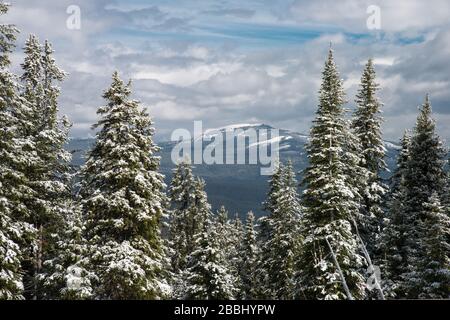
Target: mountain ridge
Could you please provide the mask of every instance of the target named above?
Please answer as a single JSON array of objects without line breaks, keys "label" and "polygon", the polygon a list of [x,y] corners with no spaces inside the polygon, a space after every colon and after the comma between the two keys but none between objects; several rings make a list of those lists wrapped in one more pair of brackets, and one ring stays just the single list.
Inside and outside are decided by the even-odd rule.
[{"label": "mountain ridge", "polygon": [[[269,176],[261,176],[260,171],[261,166],[257,164],[194,164],[193,169],[194,173],[205,180],[208,197],[213,209],[217,210],[223,204],[232,214],[237,213],[242,217],[251,210],[258,216],[263,215],[262,204],[268,190],[268,182]],[[265,135],[262,130],[279,129],[279,149],[280,161],[284,162],[290,159],[300,179],[300,172],[307,167],[307,157],[305,151],[305,145],[308,140],[308,135],[285,129],[275,128],[267,124],[258,123],[248,124],[234,124],[217,128],[207,129],[202,132],[203,141],[202,146],[204,151],[206,146],[210,144],[219,133],[225,137],[226,131],[237,130],[245,131],[250,128],[255,129],[260,137]],[[161,171],[165,176],[165,182],[169,186],[172,175],[172,170],[175,166],[171,159],[171,151],[178,141],[165,141],[157,143],[161,149],[158,154],[161,158]],[[66,148],[73,153],[73,165],[78,166],[84,164],[84,156],[94,142],[94,138],[71,138]],[[386,161],[391,172],[395,167],[396,156],[401,146],[389,141],[385,141],[386,152]],[[250,148],[257,146],[246,143],[243,151],[248,153]],[[267,143],[272,137],[266,139],[258,140],[257,144]],[[383,176],[387,179],[390,172],[385,172]],[[200,136],[191,138],[192,142]]]}]

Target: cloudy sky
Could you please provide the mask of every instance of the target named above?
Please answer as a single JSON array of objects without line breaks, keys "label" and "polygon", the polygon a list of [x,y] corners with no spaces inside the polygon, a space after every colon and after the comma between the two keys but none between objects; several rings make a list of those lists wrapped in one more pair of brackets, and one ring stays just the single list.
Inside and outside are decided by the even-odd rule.
[{"label": "cloudy sky", "polygon": [[[57,63],[70,74],[62,85],[61,109],[74,123],[71,136],[84,137],[92,135],[90,127],[96,120],[96,108],[103,103],[101,93],[108,85],[113,71],[117,69],[123,77],[133,79],[135,96],[148,106],[155,121],[159,139],[166,139],[174,128],[192,129],[194,120],[203,120],[205,127],[214,127],[243,122],[265,123],[307,133],[317,105],[317,93],[326,52],[332,42],[341,75],[344,80],[351,109],[363,65],[370,56],[375,59],[378,79],[382,87],[380,95],[384,104],[384,133],[386,139],[397,141],[404,129],[414,126],[417,109],[426,93],[430,92],[440,135],[449,141],[450,137],[450,13],[450,0],[418,0],[377,1],[345,0],[314,1],[292,0],[194,0],[115,0],[9,0],[13,6],[7,20],[16,24],[22,32],[18,42],[18,50],[22,47],[27,34],[36,33],[41,40],[48,39],[53,42]],[[75,30],[67,29],[67,7],[76,4],[81,11],[81,29]],[[367,19],[372,15],[366,11],[371,4],[380,7],[381,30],[368,30]],[[14,67],[18,67],[24,56],[19,51],[13,56]]]}]

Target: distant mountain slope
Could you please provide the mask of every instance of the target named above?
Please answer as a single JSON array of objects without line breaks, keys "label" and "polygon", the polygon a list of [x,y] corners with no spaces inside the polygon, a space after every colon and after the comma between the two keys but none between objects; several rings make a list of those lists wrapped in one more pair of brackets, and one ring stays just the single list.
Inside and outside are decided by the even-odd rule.
[{"label": "distant mountain slope", "polygon": [[[264,214],[262,210],[262,203],[267,192],[269,176],[260,176],[260,165],[207,165],[194,165],[194,173],[205,179],[208,197],[215,211],[223,203],[232,214],[237,213],[242,217],[248,211],[252,209],[257,216]],[[303,134],[279,128],[279,150],[281,161],[292,160],[295,170],[300,173],[307,166],[307,157],[304,151],[308,136]],[[274,129],[273,127],[263,124],[238,124],[219,128],[205,130],[203,136],[204,140],[203,145],[204,149],[210,143],[210,139],[221,133],[225,140],[227,131],[239,129],[245,130],[252,128],[260,134],[260,130]],[[94,141],[93,139],[72,139],[66,148],[73,152],[73,164],[78,166],[84,164],[84,156]],[[176,143],[172,142],[160,142],[161,171],[166,177],[166,183],[169,184],[174,166],[171,160],[171,152]],[[388,166],[391,170],[395,167],[395,160],[399,147],[394,143],[386,142],[387,155],[386,159]],[[246,143],[245,147],[247,154],[249,148],[257,147]],[[264,139],[257,144],[265,143]]]}]

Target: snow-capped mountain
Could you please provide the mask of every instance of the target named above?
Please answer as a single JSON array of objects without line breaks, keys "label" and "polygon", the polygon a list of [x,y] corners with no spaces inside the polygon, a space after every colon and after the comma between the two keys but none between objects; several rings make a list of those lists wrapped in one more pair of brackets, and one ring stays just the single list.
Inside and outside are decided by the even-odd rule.
[{"label": "snow-capped mountain", "polygon": [[[217,209],[221,204],[225,205],[232,215],[236,212],[243,217],[250,209],[258,215],[263,214],[262,206],[267,190],[267,181],[269,177],[260,175],[260,165],[248,164],[233,164],[209,165],[203,164],[194,166],[194,173],[206,180],[206,190],[213,209]],[[251,148],[270,143],[274,139],[278,139],[278,148],[281,161],[291,160],[300,177],[300,172],[307,166],[307,157],[305,151],[305,145],[308,139],[307,135],[284,129],[278,129],[280,134],[276,138],[264,134],[275,127],[265,124],[235,124],[228,126],[205,130],[201,136],[194,137],[192,141],[202,139],[202,145],[204,149],[221,133],[226,145],[226,133],[239,131],[240,132],[251,129],[258,133],[258,141],[243,145],[247,154]],[[171,160],[171,152],[177,142],[170,141],[160,143],[161,171],[166,177],[166,183],[169,184],[174,166]],[[81,165],[84,161],[84,155],[93,143],[94,139],[72,139],[67,148],[73,152],[73,165]],[[387,153],[386,161],[391,171],[395,166],[395,159],[398,152],[399,146],[390,142],[385,142]],[[239,151],[237,145],[235,151]]]},{"label": "snow-capped mountain", "polygon": [[[280,150],[285,150],[295,148],[299,142],[303,144],[307,142],[308,136],[306,135],[295,132],[288,130],[275,128],[269,125],[263,124],[237,124],[218,128],[205,130],[203,137],[204,140],[208,140],[212,139],[220,134],[225,136],[226,132],[241,130],[243,132],[244,132],[250,129],[255,130],[258,134],[258,138],[259,138],[257,143],[251,143],[246,146],[246,148],[250,148],[255,147],[258,145],[265,144],[269,143],[274,140],[277,140],[279,144]],[[266,134],[266,131],[275,130],[273,129],[277,129],[279,133],[277,137],[271,137]]]}]

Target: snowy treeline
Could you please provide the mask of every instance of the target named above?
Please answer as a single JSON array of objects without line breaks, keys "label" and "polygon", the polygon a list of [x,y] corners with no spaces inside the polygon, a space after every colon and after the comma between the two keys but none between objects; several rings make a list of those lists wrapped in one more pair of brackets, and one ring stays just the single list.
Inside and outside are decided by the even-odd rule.
[{"label": "snowy treeline", "polygon": [[[59,84],[66,74],[57,67],[50,42],[41,43],[33,34],[26,41],[21,75],[11,74],[9,56],[14,48],[16,28],[10,25],[0,26],[0,299],[355,299],[450,298],[450,180],[446,170],[446,150],[436,133],[429,96],[420,109],[415,127],[402,138],[397,168],[390,181],[383,181],[381,173],[386,169],[381,129],[381,103],[377,97],[378,88],[373,63],[369,60],[363,71],[354,113],[349,117],[343,85],[331,49],[325,63],[319,95],[319,104],[307,148],[309,167],[299,174],[300,185],[291,163],[279,163],[270,180],[267,198],[263,205],[267,215],[257,220],[251,211],[245,221],[230,216],[225,207],[213,213],[208,202],[204,181],[194,175],[189,163],[178,163],[170,186],[165,186],[159,168],[158,148],[153,141],[154,127],[148,111],[132,98],[131,83],[122,82],[117,72],[113,74],[111,86],[104,91],[105,106],[99,106],[96,141],[80,171],[70,166],[70,153],[64,150],[70,127],[69,121],[58,116]],[[7,14],[8,6],[0,2],[0,15]]]}]

